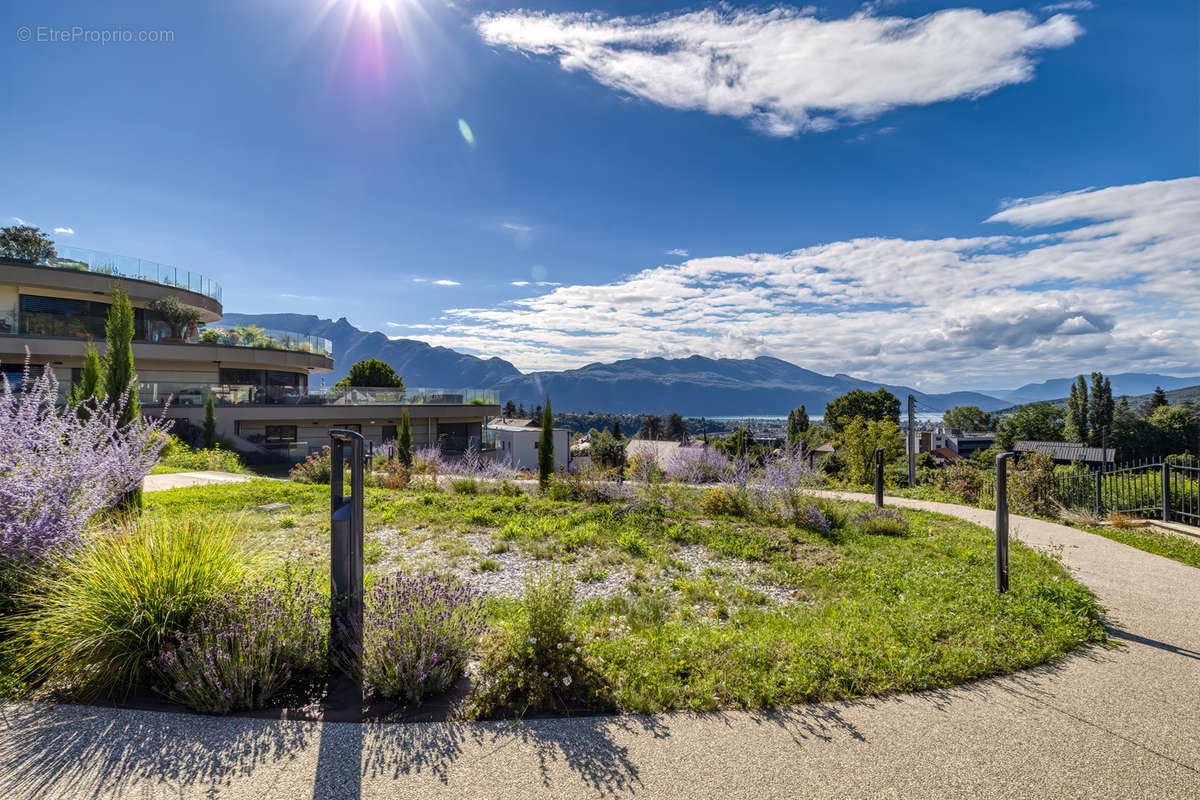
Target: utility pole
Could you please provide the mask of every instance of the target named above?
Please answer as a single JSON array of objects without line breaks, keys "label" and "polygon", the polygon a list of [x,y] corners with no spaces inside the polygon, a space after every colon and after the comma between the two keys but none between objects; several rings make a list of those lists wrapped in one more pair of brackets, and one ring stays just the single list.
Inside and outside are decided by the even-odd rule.
[{"label": "utility pole", "polygon": [[907,398],[907,418],[908,483],[910,489],[916,485],[915,459],[916,442],[915,433],[915,395],[909,394]]}]

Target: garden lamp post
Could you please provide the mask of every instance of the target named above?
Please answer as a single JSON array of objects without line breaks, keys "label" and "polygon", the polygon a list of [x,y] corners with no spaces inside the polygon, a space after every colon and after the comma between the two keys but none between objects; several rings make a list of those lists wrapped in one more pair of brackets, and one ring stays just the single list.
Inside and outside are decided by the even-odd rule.
[{"label": "garden lamp post", "polygon": [[876,506],[882,508],[884,504],[884,483],[883,478],[884,452],[884,448],[876,448],[875,453],[875,502]]},{"label": "garden lamp post", "polygon": [[[332,428],[329,432],[332,441],[330,467],[331,505],[331,533],[330,556],[331,583],[330,658],[335,665],[339,665],[352,675],[358,675],[362,648],[363,614],[363,534],[364,528],[363,505],[363,436],[358,432]],[[350,446],[351,495],[343,496],[343,490],[346,445]]]},{"label": "garden lamp post", "polygon": [[995,520],[996,548],[995,575],[997,593],[1002,594],[1007,592],[1009,587],[1009,516],[1007,494],[1007,473],[1006,468],[1008,460],[1015,453],[1006,452],[996,455]]}]

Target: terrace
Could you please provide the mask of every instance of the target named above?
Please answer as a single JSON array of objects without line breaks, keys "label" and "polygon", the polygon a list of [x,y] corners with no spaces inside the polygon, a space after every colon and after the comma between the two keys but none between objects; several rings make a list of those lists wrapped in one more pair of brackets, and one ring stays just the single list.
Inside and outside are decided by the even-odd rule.
[{"label": "terrace", "polygon": [[139,399],[143,406],[160,406],[169,401],[173,406],[201,406],[211,394],[216,406],[300,405],[307,406],[396,406],[407,405],[460,406],[464,405],[491,406],[500,404],[497,391],[482,389],[410,388],[405,390],[361,387],[336,387],[328,389],[304,389],[293,385],[247,384],[210,384],[151,382],[139,384]]},{"label": "terrace", "polygon": [[46,268],[82,271],[151,282],[199,293],[219,302],[223,299],[220,285],[199,273],[144,259],[73,246],[57,245],[57,257],[35,264]]}]

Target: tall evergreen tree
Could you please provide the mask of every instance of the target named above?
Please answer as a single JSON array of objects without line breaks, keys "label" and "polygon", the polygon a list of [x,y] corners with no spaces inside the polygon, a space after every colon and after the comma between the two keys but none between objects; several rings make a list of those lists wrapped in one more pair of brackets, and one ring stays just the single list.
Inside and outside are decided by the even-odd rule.
[{"label": "tall evergreen tree", "polygon": [[1169,401],[1164,390],[1160,386],[1156,388],[1143,412],[1143,416],[1148,418],[1154,414],[1159,408],[1166,407],[1170,405]]},{"label": "tall evergreen tree", "polygon": [[213,449],[217,444],[217,438],[215,412],[215,406],[213,396],[210,392],[206,397],[205,406],[204,437],[204,445],[206,449]]},{"label": "tall evergreen tree", "polygon": [[666,428],[664,438],[675,441],[684,442],[687,437],[687,431],[685,423],[682,417],[679,413],[672,413],[667,417]]},{"label": "tall evergreen tree", "polygon": [[396,444],[396,455],[399,461],[406,467],[411,467],[413,460],[412,435],[411,421],[408,409],[406,407],[402,413],[401,423]]},{"label": "tall evergreen tree", "polygon": [[1089,415],[1089,430],[1088,443],[1094,447],[1102,447],[1109,441],[1111,434],[1115,407],[1111,391],[1111,384],[1108,378],[1099,372],[1092,372],[1091,397]]},{"label": "tall evergreen tree", "polygon": [[97,350],[93,342],[88,342],[83,362],[80,382],[74,386],[68,401],[70,406],[75,409],[78,416],[82,419],[88,414],[88,407],[103,401],[103,389],[102,382],[103,366]]},{"label": "tall evergreen tree", "polygon": [[801,405],[789,412],[787,423],[787,444],[790,449],[796,449],[801,445],[803,433],[807,431],[809,427],[809,419],[804,405]]},{"label": "tall evergreen tree", "polygon": [[132,341],[135,334],[135,321],[133,309],[127,293],[118,287],[114,292],[106,323],[106,350],[101,384],[106,401],[115,406],[128,391],[128,400],[122,407],[122,412],[117,424],[123,426],[141,416],[135,373]]},{"label": "tall evergreen tree", "polygon": [[[102,378],[100,382],[105,400],[112,407],[120,406],[120,414],[116,422],[123,427],[141,418],[132,345],[132,341],[135,334],[135,317],[128,295],[123,289],[115,288],[106,323],[106,350],[103,362]],[[125,494],[117,505],[118,510],[131,514],[140,512],[142,505],[142,490],[139,486]],[[127,398],[121,405],[121,397]]]},{"label": "tall evergreen tree", "polygon": [[618,439],[622,439],[622,433],[619,419],[614,422],[612,430],[613,436]]},{"label": "tall evergreen tree", "polygon": [[1088,388],[1084,376],[1079,375],[1076,382],[1072,384],[1067,406],[1066,417],[1064,425],[1064,436],[1067,441],[1084,443],[1088,442]]},{"label": "tall evergreen tree", "polygon": [[542,415],[542,429],[538,447],[538,473],[539,483],[542,487],[546,486],[554,472],[553,418],[549,396]]}]

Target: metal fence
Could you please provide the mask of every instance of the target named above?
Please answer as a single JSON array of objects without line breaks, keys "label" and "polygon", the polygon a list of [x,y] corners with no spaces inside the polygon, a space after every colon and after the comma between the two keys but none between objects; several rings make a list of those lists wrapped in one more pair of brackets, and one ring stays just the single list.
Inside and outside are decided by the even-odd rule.
[{"label": "metal fence", "polygon": [[1200,526],[1200,464],[1191,456],[1173,456],[1165,459],[1127,464],[1112,470],[1100,472],[1061,472],[1053,476],[1053,494],[1056,501],[1068,508],[1090,511],[1099,516],[1109,513],[1117,513]]}]

